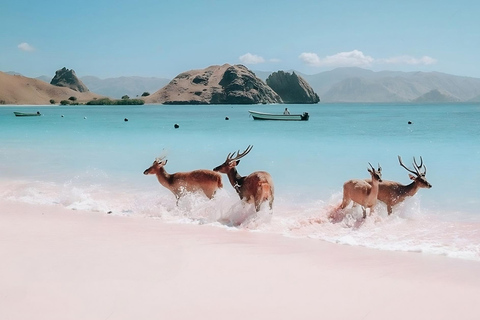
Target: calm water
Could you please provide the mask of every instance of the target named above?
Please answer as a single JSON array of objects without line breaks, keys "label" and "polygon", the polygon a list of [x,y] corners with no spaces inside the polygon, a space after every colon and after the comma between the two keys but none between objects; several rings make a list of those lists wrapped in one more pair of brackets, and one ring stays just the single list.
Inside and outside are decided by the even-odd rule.
[{"label": "calm water", "polygon": [[[207,223],[230,229],[217,220],[244,221],[238,228],[247,228],[261,232],[279,233],[293,237],[311,237],[344,244],[364,246],[387,250],[415,251],[461,258],[480,260],[480,104],[434,105],[416,105],[321,104],[317,105],[288,105],[291,113],[308,111],[311,116],[308,122],[254,121],[248,114],[249,109],[270,112],[282,112],[282,105],[242,106],[141,106],[110,107],[88,106],[0,107],[0,196],[24,202],[60,205],[70,208],[127,215],[142,215],[178,223]],[[143,176],[143,172],[161,152],[167,152],[169,161],[166,167],[168,172],[187,171],[202,168],[211,169],[224,161],[228,153],[251,145],[255,147],[238,165],[238,172],[244,175],[257,170],[267,170],[275,181],[276,194],[273,217],[265,210],[251,217],[252,208],[243,206],[224,175],[224,188],[211,202],[198,195],[192,195],[184,199],[176,207],[174,196],[159,184],[154,176]],[[343,181],[353,178],[368,178],[368,162],[382,165],[384,179],[409,184],[408,173],[398,165],[397,154],[410,168],[414,156],[422,156],[427,168],[427,178],[433,189],[422,189],[414,196],[395,208],[393,216],[387,216],[385,205],[379,204],[376,212],[363,223],[358,222],[361,213],[359,208],[348,209],[346,218],[341,223],[331,224],[326,217],[330,209],[341,202]],[[12,111],[38,111],[42,113],[41,117],[15,117]]]}]

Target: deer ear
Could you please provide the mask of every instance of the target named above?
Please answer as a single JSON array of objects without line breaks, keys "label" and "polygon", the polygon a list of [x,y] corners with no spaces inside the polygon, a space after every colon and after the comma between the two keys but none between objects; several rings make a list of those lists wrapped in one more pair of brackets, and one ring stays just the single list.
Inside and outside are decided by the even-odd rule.
[{"label": "deer ear", "polygon": [[237,160],[236,163],[237,166],[240,162],[240,160]]},{"label": "deer ear", "polygon": [[411,180],[415,180],[417,178],[411,174],[409,174],[409,177]]}]

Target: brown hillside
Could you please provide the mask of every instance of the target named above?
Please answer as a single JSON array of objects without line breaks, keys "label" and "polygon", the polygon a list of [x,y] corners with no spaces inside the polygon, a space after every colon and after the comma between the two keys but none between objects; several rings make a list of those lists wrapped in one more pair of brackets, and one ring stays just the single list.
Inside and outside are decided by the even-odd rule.
[{"label": "brown hillside", "polygon": [[64,87],[59,87],[46,83],[43,81],[18,75],[10,75],[0,71],[0,104],[29,105],[49,105],[52,98],[57,104],[62,100],[66,100],[73,96],[77,98],[77,102],[86,102],[94,99],[95,98],[103,98],[99,95],[91,92],[80,92]]},{"label": "brown hillside", "polygon": [[146,103],[181,104],[245,104],[268,103],[281,103],[282,101],[279,95],[269,87],[251,71],[242,65],[234,65],[224,64],[211,66],[204,69],[186,71],[180,74],[164,87],[144,99]]}]

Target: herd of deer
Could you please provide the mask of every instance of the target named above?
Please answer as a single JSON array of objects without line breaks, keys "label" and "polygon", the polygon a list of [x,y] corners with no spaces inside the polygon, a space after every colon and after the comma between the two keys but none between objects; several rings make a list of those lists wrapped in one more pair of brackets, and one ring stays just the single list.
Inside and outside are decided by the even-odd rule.
[{"label": "herd of deer", "polygon": [[[223,187],[221,173],[226,174],[230,182],[242,201],[249,203],[253,203],[257,212],[263,203],[267,201],[272,212],[274,197],[274,187],[271,175],[264,171],[256,171],[247,176],[241,176],[236,168],[242,158],[252,150],[253,146],[249,146],[242,152],[238,151],[228,154],[224,163],[211,170],[204,169],[187,172],[167,173],[164,167],[168,161],[163,157],[157,158],[149,168],[144,171],[144,175],[155,174],[160,184],[167,188],[175,195],[177,202],[185,193],[202,191],[208,198],[212,199],[217,190]],[[346,181],[343,186],[343,201],[335,210],[336,211],[346,208],[352,201],[363,207],[363,218],[366,218],[366,209],[372,213],[378,199],[386,204],[388,214],[392,214],[392,207],[409,197],[415,195],[420,188],[432,188],[431,184],[426,179],[426,167],[421,156],[419,165],[414,157],[413,160],[414,170],[411,170],[404,165],[400,156],[398,156],[399,164],[408,171],[410,179],[414,181],[407,185],[392,181],[382,181],[381,176],[381,169],[380,164],[376,170],[370,163],[368,170],[372,179],[355,179]]]}]

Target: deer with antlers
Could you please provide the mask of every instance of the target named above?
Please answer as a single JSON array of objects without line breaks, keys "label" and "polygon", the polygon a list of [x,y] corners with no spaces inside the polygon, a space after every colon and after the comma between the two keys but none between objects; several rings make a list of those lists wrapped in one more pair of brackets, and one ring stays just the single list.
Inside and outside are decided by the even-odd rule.
[{"label": "deer with antlers", "polygon": [[[404,165],[400,156],[397,157],[401,166],[409,172],[409,178],[414,181],[407,185],[404,185],[398,182],[385,180],[379,184],[378,199],[387,205],[387,211],[389,215],[392,213],[392,207],[399,203],[403,202],[408,197],[415,195],[420,188],[431,188],[432,186],[426,179],[426,167],[423,163],[422,157],[420,157],[420,165],[417,164],[415,157],[413,159],[413,166],[415,171],[411,170]],[[371,180],[365,180],[370,183]]]},{"label": "deer with antlers", "polygon": [[150,167],[144,171],[144,175],[155,174],[160,184],[171,191],[175,196],[178,204],[179,199],[186,193],[193,192],[202,191],[210,200],[214,195],[218,189],[223,187],[222,178],[220,174],[211,170],[201,169],[188,172],[179,172],[171,174],[167,173],[164,167],[167,161],[163,156],[155,159],[151,167]]},{"label": "deer with antlers", "polygon": [[377,171],[369,162],[370,168],[367,169],[371,176],[371,181],[369,184],[367,181],[359,179],[354,179],[346,181],[343,186],[343,199],[339,209],[343,209],[349,205],[352,201],[362,206],[363,212],[363,218],[366,219],[366,209],[369,209],[370,214],[374,211],[374,207],[377,201],[377,196],[379,188],[379,183],[382,181],[381,176],[381,168],[379,164]]},{"label": "deer with antlers", "polygon": [[262,203],[268,200],[270,209],[272,210],[274,198],[274,188],[273,181],[270,174],[264,171],[256,171],[247,176],[241,176],[237,171],[236,167],[239,163],[241,158],[247,155],[251,150],[254,147],[250,145],[242,152],[238,150],[237,152],[229,153],[224,163],[214,168],[214,171],[223,173],[227,175],[231,184],[239,195],[240,199],[248,203],[254,203],[256,211],[258,212]]}]

